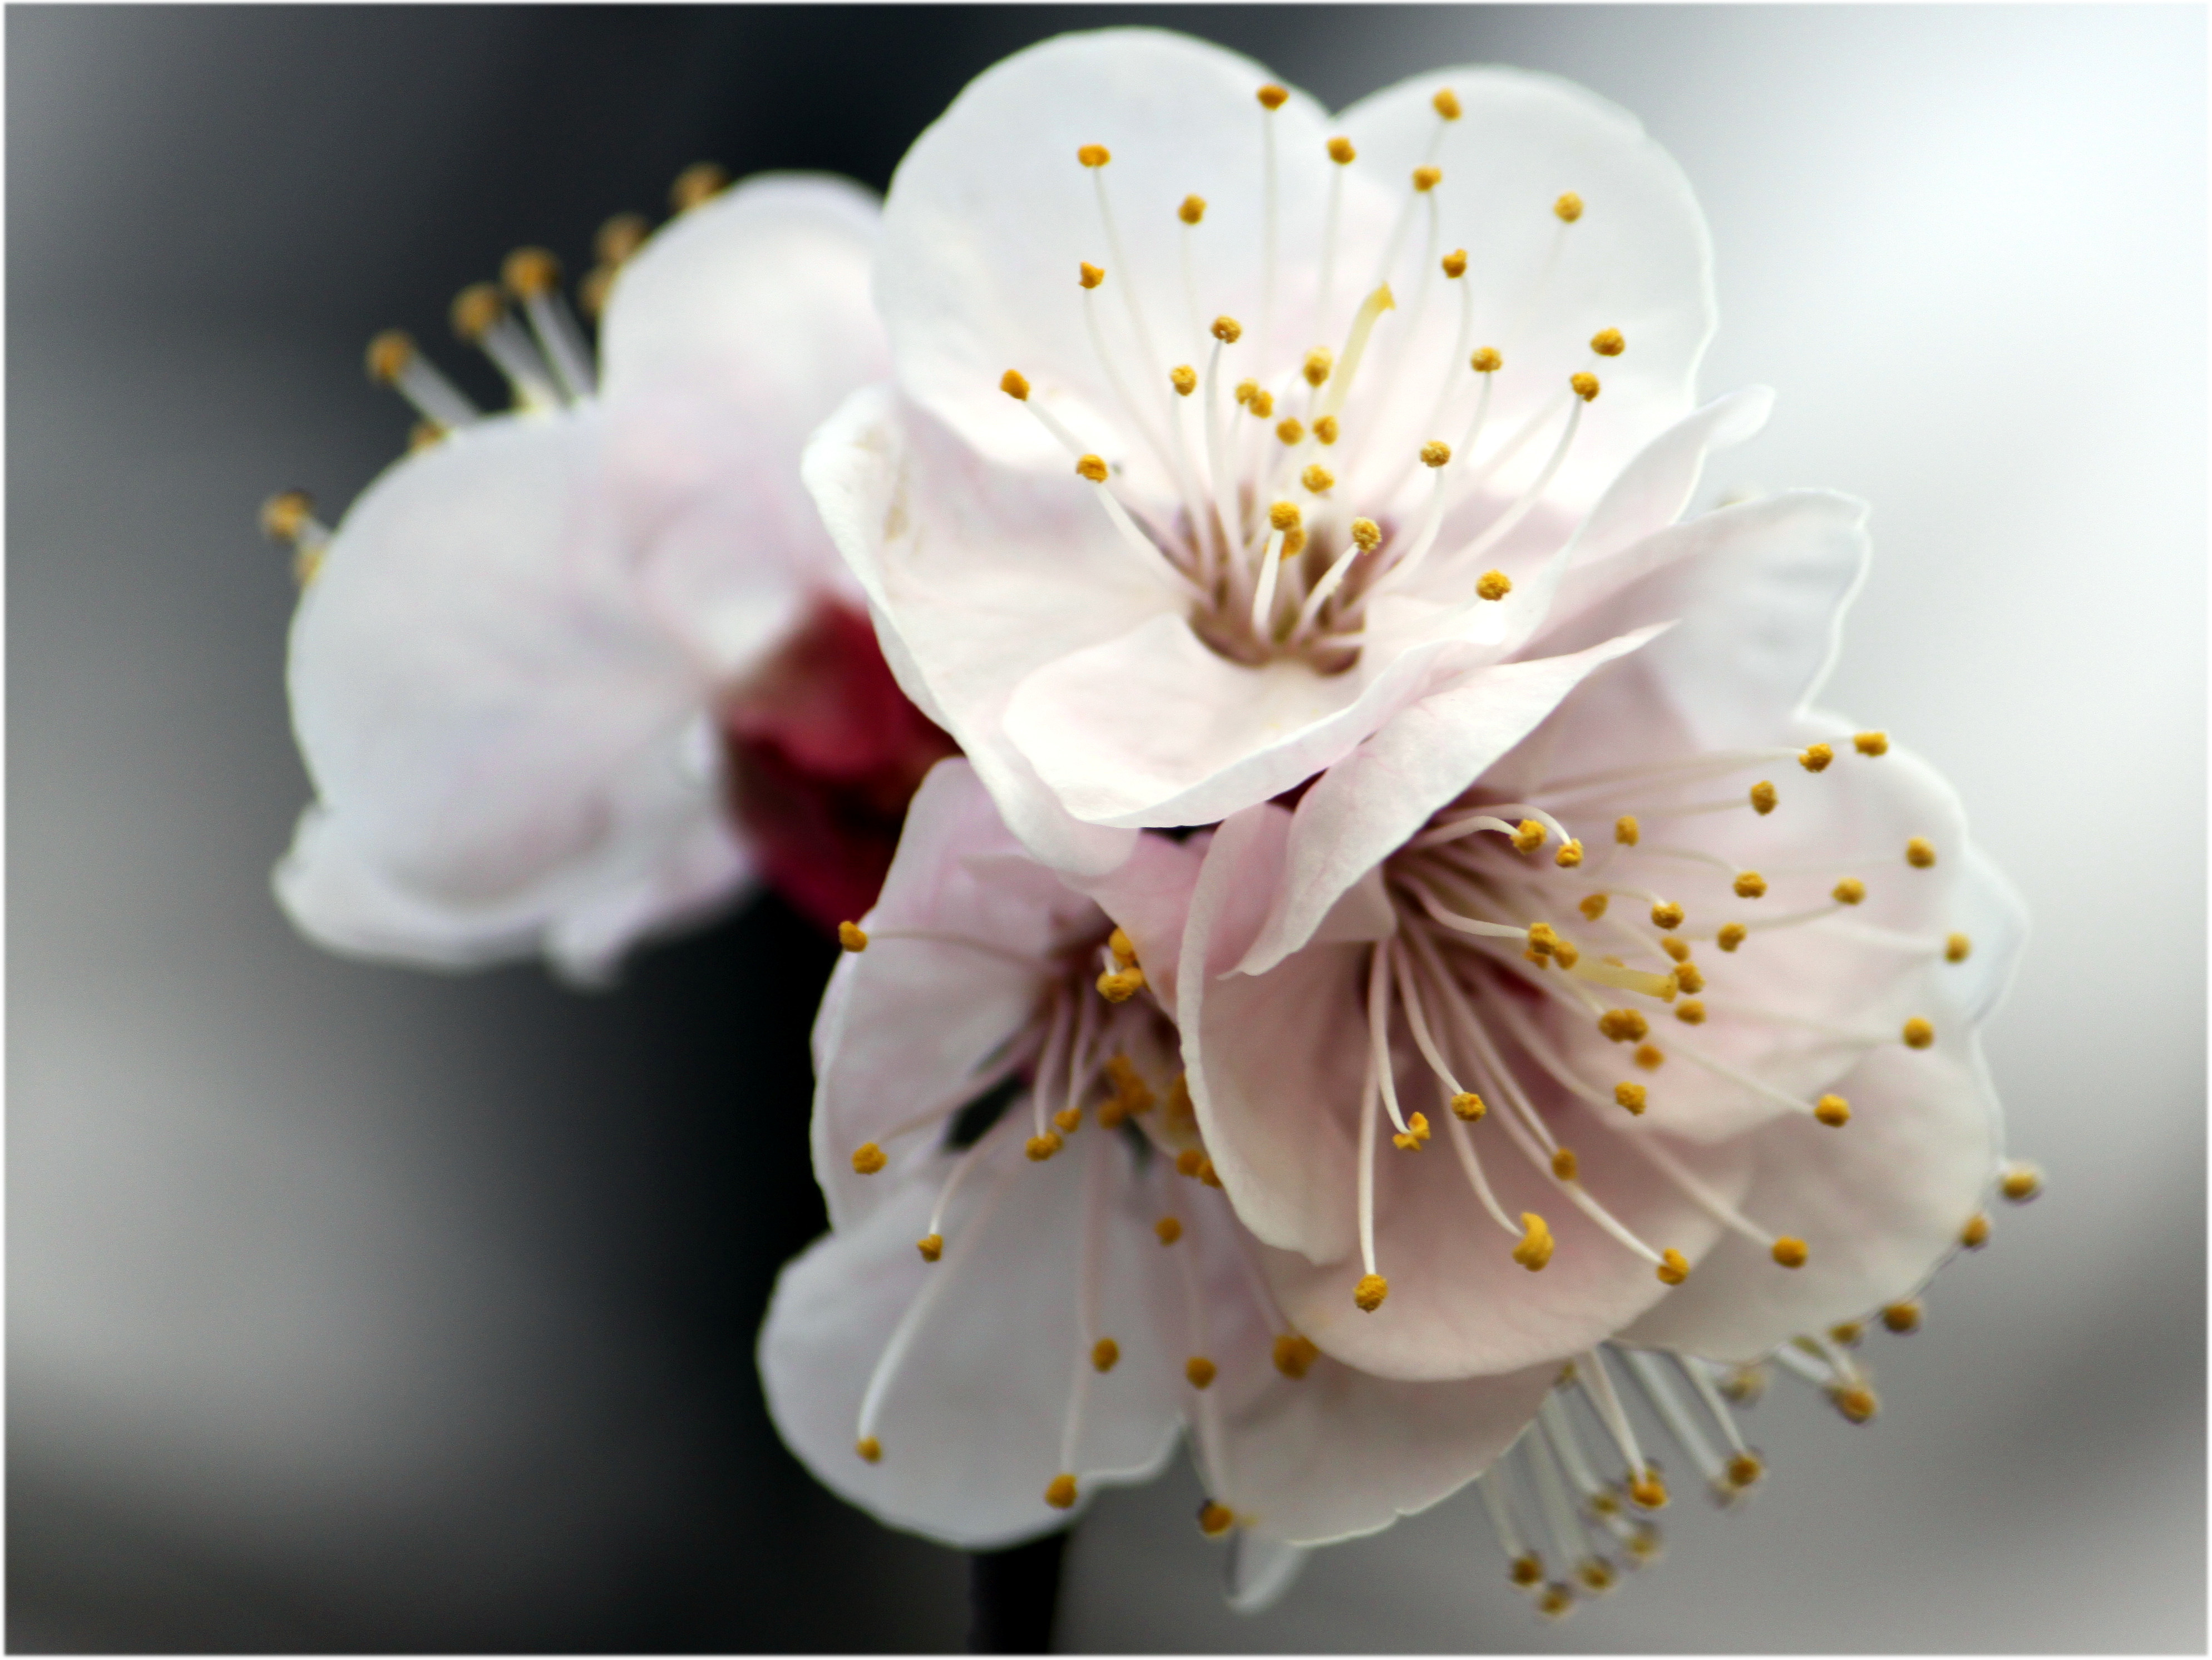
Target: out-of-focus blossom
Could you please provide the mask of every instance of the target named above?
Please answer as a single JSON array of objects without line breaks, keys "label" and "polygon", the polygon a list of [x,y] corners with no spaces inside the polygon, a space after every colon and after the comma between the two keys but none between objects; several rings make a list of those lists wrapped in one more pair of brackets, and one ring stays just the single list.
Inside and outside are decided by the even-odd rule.
[{"label": "out-of-focus blossom", "polygon": [[1679,169],[1627,115],[1564,82],[1496,68],[1438,70],[1374,95],[1334,119],[1236,54],[1158,31],[1118,30],[1045,42],[979,76],[913,147],[892,182],[876,278],[897,383],[856,394],[809,447],[806,474],[834,535],[866,589],[890,661],[908,693],[962,744],[1024,842],[1063,869],[1110,869],[1136,827],[1206,824],[1296,786],[1440,695],[1500,713],[1449,723],[1480,769],[1541,717],[1595,661],[1532,662],[1534,636],[1577,598],[1570,573],[1668,523],[1686,502],[1706,447],[1743,436],[1765,414],[1759,393],[1692,411],[1692,374],[1713,325],[1706,231]]},{"label": "out-of-focus blossom", "polygon": [[904,798],[950,744],[900,700],[857,623],[860,597],[825,538],[797,475],[805,435],[854,386],[883,372],[883,343],[866,290],[879,215],[867,193],[830,177],[763,176],[723,192],[696,172],[679,183],[680,216],[651,236],[634,216],[611,222],[585,289],[588,309],[604,304],[596,356],[564,300],[552,256],[526,249],[507,261],[503,286],[476,284],[454,303],[456,331],[483,350],[513,387],[513,410],[484,415],[402,334],[381,335],[370,349],[371,374],[402,392],[423,416],[416,448],[363,492],[333,533],[293,497],[272,503],[273,526],[297,544],[305,589],[293,627],[289,679],[295,727],[317,793],[275,878],[280,900],[303,932],[337,950],[456,968],[542,952],[571,977],[603,979],[633,941],[711,911],[763,874],[830,921],[864,898],[887,865]]}]

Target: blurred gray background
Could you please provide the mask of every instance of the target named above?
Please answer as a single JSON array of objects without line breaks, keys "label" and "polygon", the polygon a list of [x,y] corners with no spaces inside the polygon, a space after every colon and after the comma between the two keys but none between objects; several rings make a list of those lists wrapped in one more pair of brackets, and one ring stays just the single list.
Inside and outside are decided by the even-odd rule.
[{"label": "blurred gray background", "polygon": [[2051,1191],[1938,1283],[1922,1334],[1869,1341],[1887,1410],[1864,1429],[1783,1388],[1751,1420],[1774,1475],[1746,1514],[1675,1506],[1666,1563],[1554,1627],[1509,1590],[1473,1495],[1318,1560],[1277,1612],[1243,1620],[1221,1609],[1188,1475],[1103,1500],[1072,1548],[1060,1644],[1092,1649],[2202,1650],[2204,1615],[2205,12],[2185,7],[1250,9],[1190,12],[15,8],[7,24],[8,1639],[14,1649],[948,1648],[965,1627],[963,1560],[878,1528],[816,1489],[768,1429],[750,1365],[751,1335],[777,1263],[821,1225],[804,1161],[805,1032],[828,953],[774,904],[643,959],[616,994],[580,999],[528,968],[451,980],[334,960],[290,936],[265,881],[306,794],[281,695],[288,580],[252,523],[264,493],[299,483],[336,511],[403,442],[406,411],[362,380],[360,347],[387,323],[442,341],[444,302],[517,243],[543,240],[580,266],[602,216],[659,203],[683,164],[836,168],[881,186],[904,145],[972,73],[1027,40],[1109,19],[1176,20],[1339,104],[1424,65],[1501,60],[1565,73],[1637,111],[1692,178],[1714,227],[1723,319],[1705,386],[1777,386],[1775,423],[1716,483],[1838,486],[1872,501],[1878,556],[1830,700],[1946,768],[2037,916],[2030,956],[1989,1040],[2020,1149],[2048,1166]]}]

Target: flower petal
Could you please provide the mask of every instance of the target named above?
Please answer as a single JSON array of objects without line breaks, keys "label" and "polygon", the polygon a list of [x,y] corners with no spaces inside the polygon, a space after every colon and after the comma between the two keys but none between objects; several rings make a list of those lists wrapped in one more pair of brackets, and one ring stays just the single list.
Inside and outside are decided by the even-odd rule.
[{"label": "flower petal", "polygon": [[[1128,1151],[1117,1137],[1083,1135],[1043,1165],[1023,1158],[1018,1138],[1003,1134],[948,1224],[942,1260],[925,1263],[914,1246],[927,1223],[937,1182],[908,1181],[858,1227],[830,1233],[783,1270],[761,1335],[758,1360],[770,1412],[787,1444],[823,1484],[884,1522],[965,1549],[993,1548],[1066,1526],[1070,1512],[1045,1504],[1046,1485],[1063,1471],[1078,1476],[1078,1512],[1103,1484],[1146,1481],[1162,1468],[1176,1440],[1182,1355],[1164,1351],[1152,1317],[1162,1253],[1137,1205]],[[1080,1321],[1086,1201],[1097,1200],[1098,1333],[1115,1338],[1121,1359],[1109,1374],[1095,1374]],[[866,1462],[854,1451],[864,1396],[895,1332],[925,1297],[902,1360],[890,1372],[874,1427],[881,1457]],[[1073,1469],[1063,1464],[1062,1437],[1072,1388],[1085,1391]]]}]

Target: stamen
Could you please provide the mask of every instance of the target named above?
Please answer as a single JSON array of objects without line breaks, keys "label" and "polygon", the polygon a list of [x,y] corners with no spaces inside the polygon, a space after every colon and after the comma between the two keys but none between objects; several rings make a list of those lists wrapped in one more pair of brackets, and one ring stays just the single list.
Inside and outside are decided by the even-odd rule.
[{"label": "stamen", "polygon": [[479,283],[463,289],[452,305],[450,319],[456,337],[483,351],[507,380],[518,405],[548,410],[561,407],[563,400],[537,350],[508,313],[501,290],[494,283]]},{"label": "stamen", "polygon": [[1856,733],[1852,741],[1858,753],[1871,757],[1880,757],[1887,753],[1889,745],[1887,733],[1879,730]]},{"label": "stamen", "polygon": [[1815,743],[1807,747],[1798,755],[1800,763],[1806,771],[1816,774],[1825,770],[1833,759],[1833,750],[1826,743]]},{"label": "stamen", "polygon": [[1375,1073],[1381,1098],[1396,1131],[1401,1134],[1409,1133],[1397,1099],[1388,1029],[1390,1005],[1390,983],[1383,946],[1370,948],[1367,994],[1367,1008],[1370,1031],[1370,1068]]},{"label": "stamen", "polygon": [[1561,222],[1567,223],[1576,222],[1582,216],[1584,209],[1582,198],[1572,191],[1559,195],[1553,205],[1553,212]]},{"label": "stamen", "polygon": [[876,1142],[871,1141],[861,1144],[851,1155],[851,1166],[857,1175],[869,1176],[879,1173],[888,1164],[888,1157]]},{"label": "stamen", "polygon": [[2031,1201],[2042,1192],[2044,1184],[2042,1174],[2033,1164],[2020,1162],[2008,1165],[2002,1174],[1999,1186],[2002,1196],[2010,1202],[2022,1204]]},{"label": "stamen", "polygon": [[1960,1243],[1965,1249],[1979,1250],[1988,1242],[1991,1231],[1991,1225],[1987,1214],[1978,1213],[1968,1219],[1960,1232]]},{"label": "stamen", "polygon": [[1965,961],[1970,954],[1972,946],[1969,936],[1963,933],[1953,933],[1948,936],[1944,949],[1946,961],[1955,964]]},{"label": "stamen", "polygon": [[1279,1372],[1293,1380],[1303,1379],[1320,1354],[1317,1346],[1302,1334],[1285,1332],[1275,1336],[1273,1347],[1273,1362]]},{"label": "stamen", "polygon": [[1501,1488],[1503,1460],[1476,1478],[1475,1483],[1500,1548],[1509,1560],[1510,1583],[1525,1587],[1542,1581],[1541,1561],[1528,1551],[1512,1518],[1509,1499]]},{"label": "stamen", "polygon": [[1540,1271],[1550,1262],[1554,1251],[1555,1243],[1543,1218],[1537,1213],[1524,1212],[1521,1217],[1523,1230],[1521,1242],[1511,1253],[1513,1261],[1532,1272]]},{"label": "stamen", "polygon": [[672,210],[680,215],[700,206],[726,188],[730,181],[726,170],[714,161],[698,161],[684,168],[672,185],[669,198]]},{"label": "stamen", "polygon": [[1340,357],[1339,370],[1331,376],[1318,410],[1315,427],[1318,435],[1321,419],[1334,418],[1341,408],[1370,342],[1375,325],[1383,312],[1395,307],[1395,301],[1387,283],[1379,283],[1369,295],[1357,313]]},{"label": "stamen", "polygon": [[570,401],[580,401],[594,395],[596,380],[591,352],[560,290],[561,269],[557,259],[544,248],[525,247],[511,253],[502,265],[502,282],[509,295],[521,304],[540,349]]},{"label": "stamen", "polygon": [[367,368],[372,381],[395,388],[424,418],[442,429],[456,430],[471,424],[481,417],[477,406],[447,378],[420,354],[411,337],[400,330],[388,330],[374,337],[367,351]]},{"label": "stamen", "polygon": [[1923,869],[1932,867],[1936,863],[1936,854],[1933,845],[1923,837],[1913,837],[1907,842],[1905,858],[1910,866]]},{"label": "stamen", "polygon": [[1923,1018],[1913,1017],[1904,1023],[1901,1034],[1903,1043],[1910,1049],[1923,1049],[1932,1045],[1936,1035],[1932,1025]]}]

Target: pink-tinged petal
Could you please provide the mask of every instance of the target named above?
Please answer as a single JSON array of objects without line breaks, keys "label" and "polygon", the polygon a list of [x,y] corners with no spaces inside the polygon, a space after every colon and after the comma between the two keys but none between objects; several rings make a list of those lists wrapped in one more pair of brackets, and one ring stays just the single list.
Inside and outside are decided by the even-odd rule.
[{"label": "pink-tinged petal", "polygon": [[1209,838],[1201,835],[1180,842],[1155,834],[1140,836],[1129,859],[1108,876],[1091,879],[1070,879],[1071,885],[1091,896],[1111,920],[1129,935],[1151,993],[1171,1018],[1177,1003],[1181,950],[1191,900]]},{"label": "pink-tinged petal", "polygon": [[1327,1107],[1331,1092],[1359,1087],[1361,1048],[1341,1030],[1341,1006],[1355,1006],[1360,947],[1316,949],[1291,961],[1264,982],[1226,972],[1249,949],[1281,879],[1291,816],[1279,807],[1263,804],[1226,820],[1213,836],[1193,897],[1183,941],[1176,1008],[1188,1085],[1207,1152],[1244,1225],[1269,1243],[1331,1262],[1352,1249],[1355,1236],[1351,1191],[1334,1176],[1351,1156],[1351,1141]]},{"label": "pink-tinged petal", "polygon": [[804,475],[830,534],[866,593],[888,662],[909,697],[960,743],[1018,836],[1041,858],[1073,873],[1103,874],[1128,855],[1132,835],[1074,819],[1002,732],[1003,714],[1017,684],[1039,666],[1126,631],[1172,604],[1169,589],[1136,562],[1071,470],[1063,479],[1024,479],[995,473],[940,426],[884,386],[856,392],[817,432],[806,450]]},{"label": "pink-tinged petal", "polygon": [[1795,1335],[1822,1330],[1913,1292],[1958,1244],[1960,1231],[1985,1195],[1998,1153],[1997,1107],[1974,1035],[1964,1017],[1939,1014],[1936,1045],[1917,1052],[1894,1043],[1870,1053],[1841,1083],[1853,1116],[1840,1131],[1799,1117],[1777,1122],[1747,1138],[1757,1163],[1742,1207],[1762,1225],[1805,1241],[1809,1258],[1796,1271],[1782,1269],[1753,1242],[1732,1235],[1695,1269],[1686,1285],[1626,1330],[1625,1341],[1749,1362]]},{"label": "pink-tinged petal", "polygon": [[[882,1203],[901,1171],[932,1163],[943,1127],[928,1111],[955,1108],[988,1085],[991,1062],[1028,1022],[1054,976],[1041,966],[1079,931],[1105,932],[1096,906],[1023,854],[969,766],[957,759],[940,763],[925,780],[908,810],[905,830],[878,904],[860,922],[872,938],[864,952],[845,955],[834,973],[812,1035],[817,1080],[811,1135],[814,1167],[835,1226],[844,1229]],[[865,1143],[879,1143],[892,1160],[888,1172],[864,1176],[853,1170],[852,1154]],[[890,937],[905,929],[951,935],[974,945]]]},{"label": "pink-tinged petal", "polygon": [[1264,1293],[1252,1243],[1214,1195],[1190,1206],[1193,1222],[1186,1237],[1201,1262],[1209,1323],[1208,1351],[1221,1373],[1203,1401],[1194,1440],[1210,1494],[1236,1511],[1241,1530],[1267,1539],[1313,1547],[1372,1533],[1441,1501],[1487,1468],[1523,1430],[1558,1374],[1550,1364],[1503,1376],[1431,1383],[1370,1377],[1323,1353],[1306,1362],[1303,1376],[1291,1377],[1276,1364],[1276,1340],[1292,1330]]},{"label": "pink-tinged petal", "polygon": [[[1368,1374],[1419,1382],[1494,1375],[1565,1358],[1607,1337],[1670,1293],[1650,1262],[1603,1231],[1510,1141],[1502,1123],[1484,1120],[1469,1131],[1484,1174],[1507,1214],[1543,1216],[1556,1243],[1549,1265],[1533,1274],[1511,1258],[1516,1242],[1482,1207],[1450,1145],[1449,1111],[1430,1083],[1410,1099],[1429,1107],[1434,1137],[1420,1152],[1400,1152],[1383,1139],[1376,1153],[1376,1266],[1389,1285],[1388,1299],[1371,1314],[1355,1306],[1352,1290],[1364,1271],[1358,1256],[1322,1265],[1288,1250],[1266,1253],[1266,1272],[1284,1310],[1322,1349]],[[1584,1108],[1540,1090],[1554,1135],[1577,1155],[1582,1187],[1655,1251],[1677,1249],[1695,1266],[1714,1246],[1721,1225]],[[1706,1147],[1678,1141],[1666,1148],[1724,1201],[1740,1197],[1751,1174],[1748,1151],[1737,1143]],[[1334,1093],[1333,1117],[1347,1144],[1357,1128],[1357,1087]],[[1335,1165],[1334,1182],[1349,1197],[1357,1173],[1348,1152]],[[1401,1090],[1417,1085],[1412,1067],[1401,1067]]]},{"label": "pink-tinged petal", "polygon": [[[1556,502],[1590,504],[1632,456],[1691,408],[1697,367],[1715,325],[1710,240],[1701,213],[1681,170],[1629,114],[1575,85],[1546,76],[1491,66],[1426,71],[1359,101],[1337,119],[1359,152],[1352,171],[1380,179],[1402,199],[1413,168],[1433,160],[1443,174],[1434,192],[1441,247],[1466,249],[1480,343],[1502,350],[1489,431],[1507,432],[1560,398],[1571,374],[1595,370],[1603,386],[1549,492]],[[1408,362],[1472,379],[1449,353],[1457,325],[1456,297],[1433,271],[1411,270],[1412,249],[1395,280],[1409,317],[1419,304],[1419,283],[1432,289]],[[1432,382],[1417,397],[1394,396],[1375,442],[1385,451],[1439,435],[1419,429]],[[1541,466],[1548,444],[1530,444],[1499,476],[1514,489]],[[1625,336],[1626,352],[1610,358],[1593,355],[1591,337],[1607,327]],[[1431,100],[1447,86],[1458,98],[1461,118],[1441,124]],[[1582,198],[1581,217],[1563,224],[1553,204],[1567,191]]]},{"label": "pink-tinged petal", "polygon": [[[825,1486],[887,1523],[961,1548],[993,1548],[1065,1526],[1071,1512],[1046,1504],[1046,1485],[1063,1471],[1078,1475],[1078,1514],[1102,1485],[1149,1480],[1170,1455],[1178,1427],[1183,1353],[1166,1347],[1154,1317],[1162,1259],[1125,1146],[1117,1137],[1085,1134],[1042,1165],[1023,1158],[1018,1138],[1002,1132],[947,1220],[942,1259],[925,1263],[914,1243],[926,1229],[945,1162],[897,1190],[859,1226],[831,1232],[783,1271],[762,1334],[758,1357],[769,1407],[784,1441]],[[1121,1356],[1109,1373],[1097,1374],[1080,1321],[1086,1203],[1097,1201],[1097,1335],[1114,1337]],[[855,1452],[865,1395],[896,1330],[925,1297],[902,1360],[890,1375],[872,1428],[881,1457],[870,1463]],[[1072,1389],[1085,1391],[1073,1469],[1063,1463],[1062,1436]]]},{"label": "pink-tinged petal", "polygon": [[[1242,319],[1249,344],[1226,355],[1231,377],[1261,373],[1264,129],[1270,119],[1276,135],[1282,280],[1275,296],[1277,338],[1310,343],[1312,271],[1329,170],[1321,111],[1300,94],[1267,118],[1255,100],[1269,73],[1249,59],[1181,35],[1148,29],[1115,29],[1055,38],[1006,58],[973,81],[906,154],[889,192],[876,289],[904,390],[997,464],[1057,472],[1068,462],[1030,413],[997,390],[1003,373],[1017,368],[1085,446],[1122,465],[1139,493],[1158,500],[1172,494],[1168,471],[1137,423],[1152,427],[1164,448],[1171,365],[1203,365],[1212,342],[1199,331],[1218,313]],[[1138,414],[1133,418],[1094,347],[1083,308],[1090,301]],[[1187,234],[1176,210],[1191,194],[1206,201],[1204,222]],[[1077,161],[1079,148],[1104,145],[1112,161],[1094,173]],[[1104,268],[1104,285],[1088,294],[1077,283],[1079,262]],[[1101,223],[1097,192],[1103,186],[1118,233],[1118,257]],[[1354,233],[1375,228],[1364,189],[1352,204]],[[1199,313],[1187,299],[1182,260],[1188,240]],[[1132,299],[1146,319],[1142,338],[1130,318]]]},{"label": "pink-tinged petal", "polygon": [[1255,946],[1237,967],[1243,974],[1263,974],[1305,943],[1344,893],[1535,727],[1589,675],[1647,642],[1660,629],[1650,627],[1571,655],[1496,666],[1478,671],[1412,705],[1322,776],[1302,797],[1292,822],[1284,886]]},{"label": "pink-tinged petal", "polygon": [[[302,929],[345,948],[454,967],[503,955],[578,909],[611,902],[627,920],[596,927],[589,958],[670,918],[613,896],[663,892],[681,915],[739,879],[735,851],[726,837],[702,854],[701,837],[721,813],[714,746],[702,729],[709,693],[697,666],[635,593],[599,464],[599,426],[588,410],[550,418],[493,418],[401,462],[369,487],[348,514],[294,620],[289,678],[295,733],[331,828],[301,838],[279,886]],[[323,878],[311,862],[337,849],[356,873]]]},{"label": "pink-tinged petal", "polygon": [[1774,401],[1771,389],[1754,386],[1727,394],[1689,415],[1652,440],[1615,477],[1577,529],[1569,550],[1570,575],[1553,607],[1554,617],[1564,617],[1599,601],[1630,575],[1643,574],[1638,562],[1612,562],[1644,538],[1674,525],[1691,504],[1710,451],[1733,447],[1756,435],[1765,425]]}]

